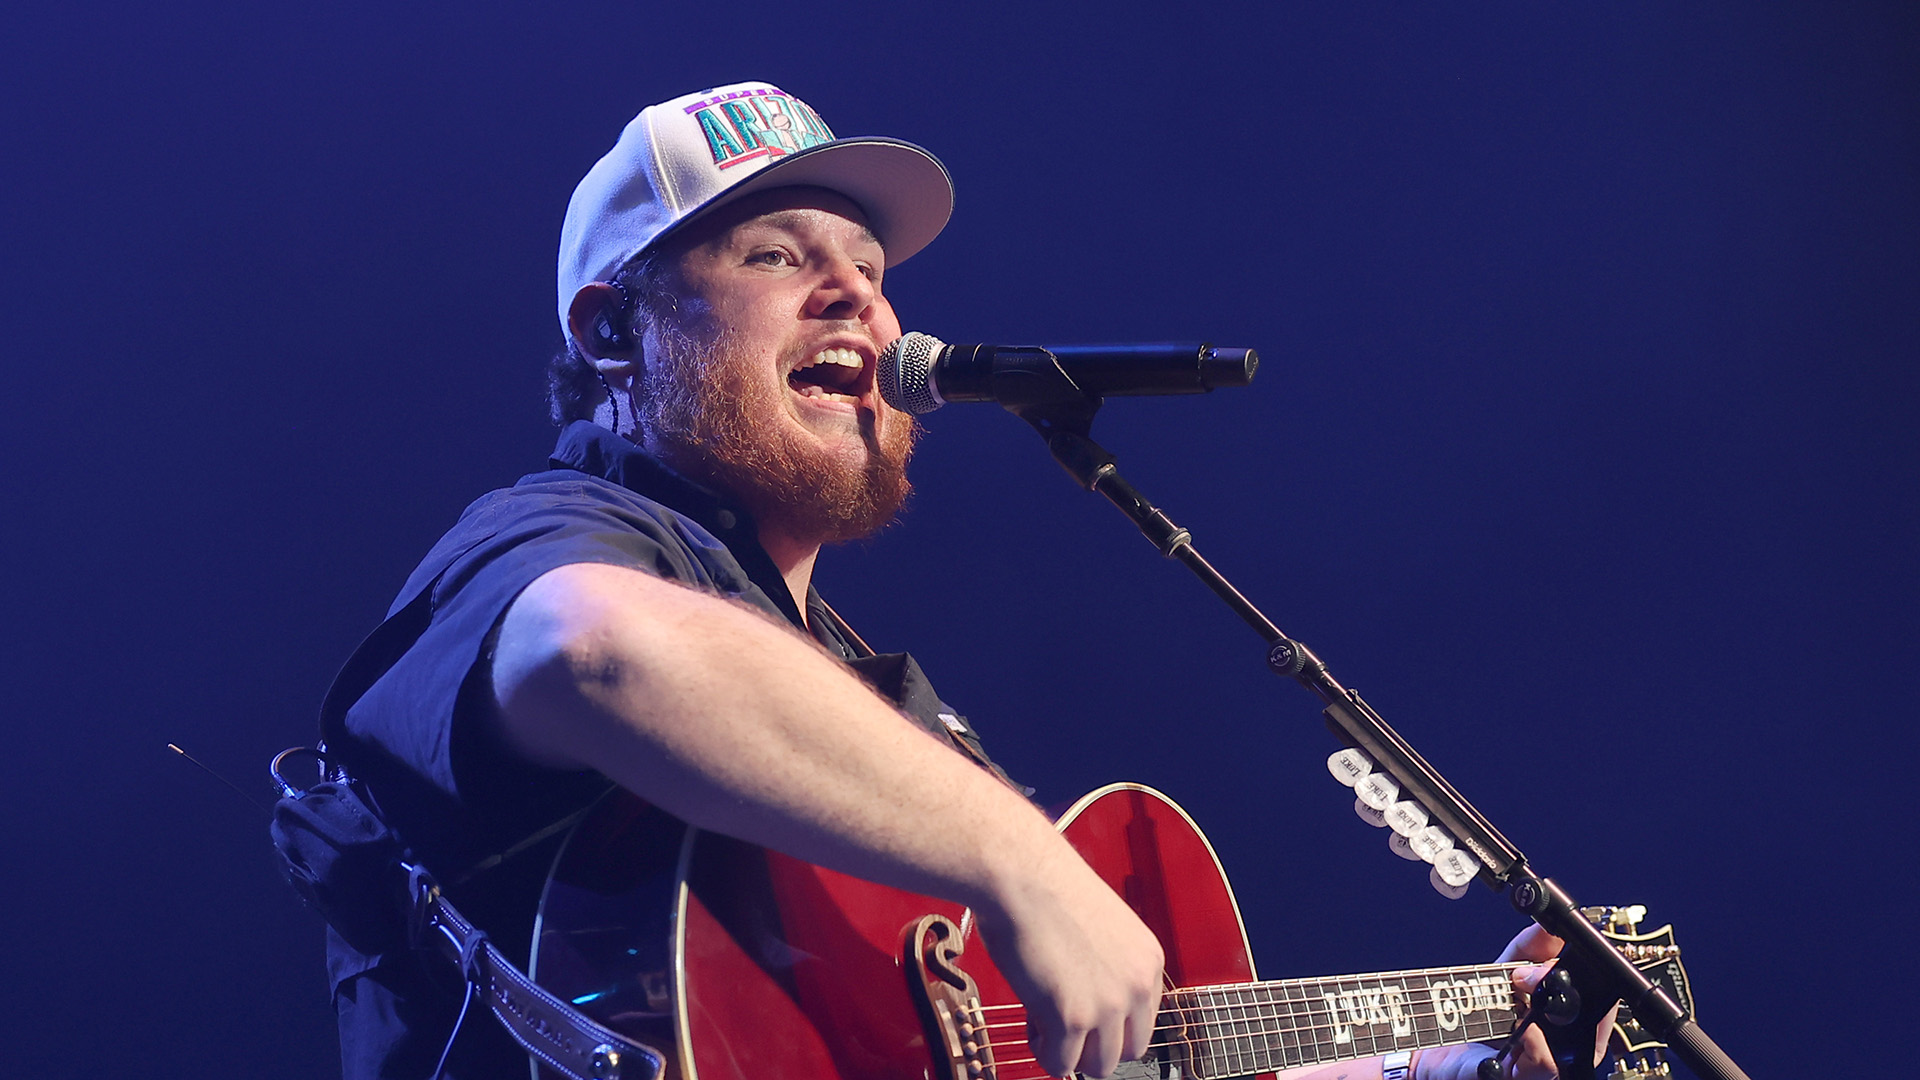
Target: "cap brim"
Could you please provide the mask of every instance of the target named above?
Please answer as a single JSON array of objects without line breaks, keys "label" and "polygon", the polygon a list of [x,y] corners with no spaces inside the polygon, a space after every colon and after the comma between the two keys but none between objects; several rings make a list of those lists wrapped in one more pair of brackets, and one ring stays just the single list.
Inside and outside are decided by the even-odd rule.
[{"label": "cap brim", "polygon": [[787,155],[698,206],[651,239],[635,256],[674,236],[716,210],[753,193],[782,187],[816,186],[843,194],[863,208],[868,224],[885,247],[888,266],[900,264],[931,242],[945,227],[953,209],[953,188],[947,169],[930,152],[912,143],[880,137],[861,137],[836,140]]}]

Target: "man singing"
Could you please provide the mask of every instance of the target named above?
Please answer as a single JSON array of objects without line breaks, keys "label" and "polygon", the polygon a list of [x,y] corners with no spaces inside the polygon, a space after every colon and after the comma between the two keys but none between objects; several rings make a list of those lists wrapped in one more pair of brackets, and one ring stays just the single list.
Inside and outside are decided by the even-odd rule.
[{"label": "man singing", "polygon": [[[409,648],[352,708],[332,750],[368,785],[385,817],[460,906],[522,963],[550,844],[516,848],[614,783],[686,822],[867,879],[967,904],[998,964],[1027,1006],[1034,1053],[1048,1073],[1104,1076],[1148,1050],[1162,987],[1160,943],[1023,796],[986,766],[971,728],[944,706],[902,709],[853,674],[849,636],[809,583],[822,546],[872,534],[900,510],[917,423],[879,399],[875,364],[902,329],[884,294],[885,277],[944,227],[953,195],[944,166],[915,145],[880,138],[836,139],[810,107],[768,84],[742,82],[646,108],[576,189],[561,232],[557,310],[567,346],[550,367],[551,407],[563,429],[549,469],[476,501],[412,576],[393,611],[431,611]],[[329,954],[347,1077],[427,1078],[440,1058],[460,1004],[459,979],[419,952],[364,955],[333,935]],[[525,1077],[527,1059],[483,1013],[465,1022],[444,1068],[454,1078]],[[1412,1062],[1415,1077],[1468,1077],[1487,1049],[1430,1050]],[[1552,1075],[1538,1042],[1502,1068],[1507,1075]],[[1379,1061],[1331,1068],[1324,1076],[1381,1077]],[[1552,954],[1549,938],[1522,935],[1534,959]],[[964,831],[920,827],[964,815]]]}]

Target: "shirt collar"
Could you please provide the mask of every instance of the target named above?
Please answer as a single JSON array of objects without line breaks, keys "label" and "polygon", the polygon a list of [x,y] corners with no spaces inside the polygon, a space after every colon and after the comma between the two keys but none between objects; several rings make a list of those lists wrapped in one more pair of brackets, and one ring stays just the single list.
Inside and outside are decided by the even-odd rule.
[{"label": "shirt collar", "polygon": [[742,536],[758,548],[757,529],[750,515],[734,502],[672,470],[630,440],[591,421],[577,420],[563,429],[549,463],[555,467],[576,470],[605,479],[665,505],[694,520],[732,548]]},{"label": "shirt collar", "polygon": [[[826,620],[811,611],[803,618],[775,564],[759,543],[757,527],[751,515],[736,503],[672,470],[627,438],[588,420],[576,420],[563,429],[549,463],[554,467],[579,471],[613,482],[676,511],[700,525],[725,545],[749,576],[793,624],[843,652],[848,651]],[[823,602],[810,584],[807,598],[810,609]]]}]

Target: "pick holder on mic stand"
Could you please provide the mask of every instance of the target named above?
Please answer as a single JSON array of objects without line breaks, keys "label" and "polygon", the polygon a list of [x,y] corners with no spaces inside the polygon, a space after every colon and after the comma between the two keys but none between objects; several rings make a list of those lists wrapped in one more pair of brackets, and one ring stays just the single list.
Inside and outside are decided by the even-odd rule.
[{"label": "pick holder on mic stand", "polygon": [[[1555,882],[1532,872],[1524,855],[1355,692],[1341,685],[1311,649],[1288,637],[1193,548],[1191,537],[1119,474],[1112,454],[1090,438],[1091,422],[1104,399],[1084,391],[1044,350],[1035,350],[1034,362],[994,374],[994,398],[1040,433],[1055,460],[1083,487],[1107,497],[1165,555],[1184,564],[1268,644],[1267,665],[1277,674],[1291,678],[1321,698],[1328,726],[1345,745],[1361,750],[1427,811],[1478,864],[1477,877],[1494,890],[1506,892],[1512,905],[1566,944],[1556,968],[1535,992],[1527,1021],[1541,1026],[1563,1080],[1594,1080],[1597,1030],[1616,1000],[1626,1003],[1637,1021],[1707,1080],[1749,1080],[1746,1075],[1672,998],[1614,949]],[[1499,1075],[1493,1059],[1482,1063],[1482,1074]]]}]

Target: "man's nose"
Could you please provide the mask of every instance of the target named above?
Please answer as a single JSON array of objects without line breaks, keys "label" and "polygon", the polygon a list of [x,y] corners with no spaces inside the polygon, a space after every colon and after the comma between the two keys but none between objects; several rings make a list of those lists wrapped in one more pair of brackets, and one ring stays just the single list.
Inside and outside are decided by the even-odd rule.
[{"label": "man's nose", "polygon": [[873,308],[877,292],[873,282],[851,259],[840,258],[834,261],[814,291],[809,304],[809,313],[815,317],[852,320],[863,320]]}]

